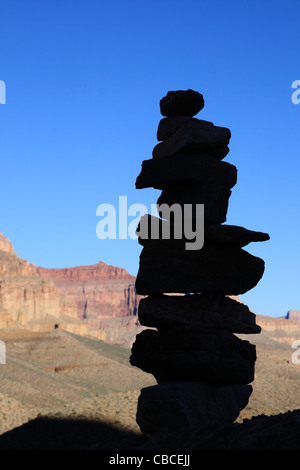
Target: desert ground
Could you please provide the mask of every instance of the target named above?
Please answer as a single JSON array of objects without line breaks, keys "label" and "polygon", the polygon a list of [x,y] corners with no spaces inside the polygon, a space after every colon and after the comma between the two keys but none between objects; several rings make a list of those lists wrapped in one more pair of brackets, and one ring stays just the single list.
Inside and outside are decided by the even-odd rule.
[{"label": "desert ground", "polygon": [[[126,447],[126,443],[142,437],[135,420],[135,416],[139,391],[142,387],[156,384],[154,378],[129,364],[130,349],[54,329],[47,333],[36,333],[23,330],[0,330],[0,338],[6,343],[6,364],[0,364],[0,449],[16,445],[16,438],[21,448],[53,448],[66,449],[71,448],[98,449]],[[257,354],[256,371],[252,394],[247,407],[240,413],[237,423],[261,415],[271,416],[300,408],[299,390],[300,380],[300,366],[292,363],[292,348],[287,344],[282,344],[270,339],[264,331],[258,335],[247,335],[247,339],[256,345]],[[48,436],[42,430],[45,423],[50,424],[47,428]]]}]

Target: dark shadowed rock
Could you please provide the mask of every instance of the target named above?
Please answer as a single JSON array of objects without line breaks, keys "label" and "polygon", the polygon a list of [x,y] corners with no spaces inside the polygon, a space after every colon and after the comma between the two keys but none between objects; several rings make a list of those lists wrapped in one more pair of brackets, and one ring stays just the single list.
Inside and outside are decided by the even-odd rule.
[{"label": "dark shadowed rock", "polygon": [[168,329],[174,326],[186,326],[192,329],[217,329],[226,330],[236,333],[255,334],[261,332],[261,327],[256,324],[256,315],[244,304],[228,297],[224,296],[205,294],[196,294],[194,295],[173,296],[169,295],[150,296],[141,299],[139,303],[138,316],[141,325],[161,329]]},{"label": "dark shadowed rock", "polygon": [[[174,220],[167,220],[146,214],[141,217],[141,218],[136,231],[136,235],[138,236],[138,241],[142,246],[161,248],[164,244],[167,249],[185,249],[187,243],[193,243],[197,242],[196,236],[191,234],[188,239],[185,233],[185,223],[183,218],[181,217],[179,222],[174,223]],[[188,222],[188,226],[194,229],[190,220]],[[165,211],[163,215],[167,215]]]},{"label": "dark shadowed rock", "polygon": [[[222,185],[206,183],[206,184],[191,182],[170,186],[163,190],[157,201],[157,206],[165,204],[168,206],[172,206],[174,204],[179,204],[182,208],[186,204],[191,204],[193,211],[193,217],[196,217],[196,205],[204,204],[204,218],[205,222],[218,224],[226,221],[229,199],[231,195],[231,190]],[[164,216],[158,207],[158,212],[161,217],[164,218]]]},{"label": "dark shadowed rock", "polygon": [[228,145],[231,135],[230,130],[224,127],[210,126],[203,126],[202,121],[196,119],[192,119],[184,122],[176,131],[176,132],[164,141],[157,144],[154,148],[152,154],[154,158],[159,158],[177,153],[208,153],[219,159],[225,158],[229,151]]},{"label": "dark shadowed rock", "polygon": [[236,248],[245,246],[252,242],[258,242],[270,240],[270,236],[266,233],[249,230],[240,226],[230,225],[210,224],[205,225],[205,239],[211,243],[221,246],[228,247]]},{"label": "dark shadowed rock", "polygon": [[[176,232],[173,220],[165,220],[149,214],[145,214],[141,218],[137,228],[138,242],[144,246],[154,246],[163,242],[167,244],[167,248],[172,246],[177,248],[184,247],[186,242],[192,240],[185,237],[184,224],[183,222],[181,230],[176,236]],[[204,226],[204,241],[211,245],[215,245],[226,248],[241,248],[253,242],[261,242],[271,239],[267,233],[249,230],[242,227],[232,225],[214,224],[206,223]]]},{"label": "dark shadowed rock", "polygon": [[242,339],[244,334],[260,333],[261,327],[256,324],[256,317],[246,305],[229,297],[243,294],[255,287],[264,273],[264,261],[241,248],[252,242],[269,240],[269,234],[225,224],[231,191],[237,180],[237,168],[221,160],[228,154],[231,135],[229,128],[216,126],[211,122],[193,118],[204,106],[203,96],[189,89],[169,92],[160,102],[161,113],[165,118],[161,119],[157,131],[158,144],[153,148],[152,159],[143,161],[141,171],[136,180],[136,189],[152,187],[162,191],[156,205],[159,218],[148,214],[141,218],[136,231],[139,243],[143,246],[135,287],[138,295],[147,297],[139,300],[138,316],[141,327],[149,327],[138,334],[131,350],[130,364],[154,376],[159,385],[143,388],[138,401],[137,421],[142,432],[148,435],[169,433],[175,436],[179,432],[193,434],[197,431],[205,436],[234,422],[243,408],[247,405],[252,389],[249,385],[254,379],[256,346]]},{"label": "dark shadowed rock", "polygon": [[180,115],[193,116],[197,114],[204,106],[204,100],[202,95],[198,92],[197,92],[190,89],[186,90],[169,91],[165,97],[160,100],[160,111],[163,116],[173,116]]},{"label": "dark shadowed rock", "polygon": [[144,247],[140,255],[140,264],[135,286],[138,294],[143,295],[170,293],[210,293],[226,295],[240,295],[253,288],[262,277],[264,270],[264,261],[241,249],[226,249],[204,243],[204,247],[199,250],[185,250],[167,249],[165,245],[150,248]]},{"label": "dark shadowed rock", "polygon": [[187,328],[175,327],[166,331],[145,330],[138,334],[131,350],[130,363],[153,375],[158,383],[178,380],[189,381],[198,381],[217,386],[236,384],[248,384],[254,380],[254,366],[256,358],[256,350],[255,346],[227,331],[211,330],[194,331]]},{"label": "dark shadowed rock", "polygon": [[239,415],[240,412],[247,404],[252,391],[252,385],[235,385],[220,387],[213,387],[207,384],[196,382],[168,382],[148,387],[142,389],[138,400],[137,415],[137,422],[142,432],[149,435],[171,431],[180,431],[183,427],[185,432],[216,427],[234,422]]},{"label": "dark shadowed rock", "polygon": [[136,188],[140,189],[148,187],[152,187],[156,189],[164,189],[171,185],[179,184],[190,181],[192,182],[218,184],[230,189],[237,183],[237,170],[235,166],[227,162],[220,161],[210,155],[202,154],[198,155],[188,154],[175,154],[177,155],[168,156],[157,159],[151,159],[143,161],[142,165],[142,169],[136,180]]},{"label": "dark shadowed rock", "polygon": [[202,128],[206,128],[210,129],[215,125],[211,122],[187,116],[171,116],[169,117],[163,118],[160,122],[158,126],[157,135],[157,141],[161,141],[165,140],[173,134],[184,124],[188,121],[193,120],[197,121]]}]

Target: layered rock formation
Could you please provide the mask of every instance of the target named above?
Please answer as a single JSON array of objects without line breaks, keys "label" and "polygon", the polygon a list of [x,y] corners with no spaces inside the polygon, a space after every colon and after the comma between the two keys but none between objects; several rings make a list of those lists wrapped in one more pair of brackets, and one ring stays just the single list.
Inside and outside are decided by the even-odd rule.
[{"label": "layered rock formation", "polygon": [[108,265],[101,261],[97,265],[81,266],[58,269],[50,269],[39,267],[35,268],[40,277],[51,279],[57,288],[61,297],[67,299],[74,304],[76,304],[78,318],[94,320],[105,318],[114,318],[128,316],[135,316],[137,312],[138,300],[134,287],[135,277],[129,274],[125,269]]},{"label": "layered rock formation", "polygon": [[13,246],[10,240],[5,237],[1,232],[0,234],[0,251],[3,252],[12,254],[16,254],[14,250]]},{"label": "layered rock formation", "polygon": [[98,339],[119,344],[130,347],[137,332],[143,329],[137,319],[137,310],[139,298],[136,293],[134,283],[136,278],[123,269],[100,262],[96,265],[82,266],[60,269],[48,269],[35,266],[17,255],[10,240],[0,234],[0,328],[24,328],[37,331],[49,331],[56,327],[81,335],[93,336]]},{"label": "layered rock formation", "polygon": [[[264,261],[248,253],[244,248],[248,243],[269,240],[268,234],[248,230],[242,227],[225,225],[231,189],[237,182],[237,168],[221,160],[229,153],[230,130],[193,117],[204,107],[203,95],[192,90],[169,92],[160,102],[161,115],[165,116],[159,123],[157,136],[160,141],[153,149],[153,158],[143,162],[141,172],[136,181],[136,188],[153,187],[162,191],[157,203],[160,218],[147,216],[142,217],[137,231],[142,249],[136,284],[137,294],[148,296],[140,301],[138,313],[140,323],[147,328],[137,336],[132,348],[130,360],[132,365],[154,375],[158,385],[142,390],[138,403],[137,421],[143,433],[150,434],[165,430],[177,430],[180,426],[198,427],[234,421],[247,403],[252,390],[251,383],[254,379],[256,352],[254,345],[237,337],[236,333],[259,333],[260,329],[247,306],[229,297],[242,294],[255,287],[264,273]],[[204,242],[191,247],[191,242],[197,239],[199,226],[203,228]]]},{"label": "layered rock formation", "polygon": [[300,311],[291,310],[283,317],[274,317],[263,315],[257,315],[257,322],[261,328],[263,333],[267,334],[270,339],[275,341],[278,343],[282,343],[286,344],[291,347],[292,343],[296,341],[300,340]]},{"label": "layered rock formation", "polygon": [[93,335],[98,331],[101,339],[130,347],[137,332],[142,330],[137,319],[137,311],[139,299],[135,290],[135,277],[131,275],[123,268],[108,265],[101,261],[97,265],[81,266],[58,269],[53,269],[37,267],[36,271],[41,277],[52,280],[58,291],[61,301],[62,309],[66,312],[66,304],[75,306],[76,316],[94,330]]},{"label": "layered rock formation", "polygon": [[296,323],[296,324],[300,325],[300,310],[289,310],[285,317],[286,319]]},{"label": "layered rock formation", "polygon": [[1,322],[3,326],[8,325],[13,323],[22,325],[26,325],[32,321],[39,321],[48,317],[57,317],[59,313],[59,298],[58,293],[54,285],[50,280],[46,280],[39,277],[33,265],[17,256],[10,241],[1,234],[0,237],[0,312]]},{"label": "layered rock formation", "polygon": [[15,252],[12,243],[0,233],[0,328],[28,329],[36,331],[49,331],[58,326],[66,330],[79,334],[88,334],[88,329],[87,325],[77,319],[77,310],[74,304],[70,303],[67,299],[61,299],[58,290],[51,279],[42,278],[37,272],[35,266],[27,261],[20,258]]}]

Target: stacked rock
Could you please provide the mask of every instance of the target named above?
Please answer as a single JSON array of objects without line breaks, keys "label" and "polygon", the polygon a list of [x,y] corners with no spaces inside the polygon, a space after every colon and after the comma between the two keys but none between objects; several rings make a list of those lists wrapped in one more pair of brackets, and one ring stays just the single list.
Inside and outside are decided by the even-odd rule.
[{"label": "stacked rock", "polygon": [[[136,418],[142,432],[151,434],[166,430],[177,430],[183,427],[198,428],[233,422],[248,402],[252,389],[251,383],[254,379],[256,352],[255,346],[236,335],[259,333],[260,329],[248,307],[234,298],[253,288],[263,276],[265,262],[242,249],[247,243],[269,240],[268,234],[230,225],[225,225],[231,189],[237,182],[237,167],[221,160],[229,153],[230,130],[193,117],[204,107],[203,95],[192,90],[170,91],[160,102],[161,113],[164,117],[159,124],[157,134],[158,143],[153,150],[153,158],[143,161],[141,171],[136,181],[136,189],[151,187],[162,191],[157,203],[159,217],[148,215],[142,217],[137,232],[142,249],[136,284],[137,295],[146,296],[140,300],[138,315],[140,323],[147,328],[137,335],[131,351],[130,363],[155,377],[157,385],[141,389]],[[187,220],[193,228],[186,236],[185,227]],[[202,229],[202,242],[196,241],[201,223]],[[186,220],[183,212],[190,208]],[[179,214],[183,216],[178,223]]]}]

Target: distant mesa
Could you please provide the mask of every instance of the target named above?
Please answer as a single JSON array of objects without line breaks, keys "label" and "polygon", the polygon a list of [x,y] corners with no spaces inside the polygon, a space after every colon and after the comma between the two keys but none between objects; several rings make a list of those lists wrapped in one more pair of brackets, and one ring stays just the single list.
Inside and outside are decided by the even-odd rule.
[{"label": "distant mesa", "polygon": [[56,289],[51,280],[42,279],[38,275],[33,264],[20,258],[15,252],[11,242],[1,234],[0,239],[0,327],[19,326],[25,327],[33,323],[37,324],[43,322],[52,322],[56,321],[59,314],[59,297]]},{"label": "distant mesa", "polygon": [[134,276],[129,274],[126,269],[105,264],[102,260],[98,264],[82,266],[71,267],[63,268],[50,268],[36,267],[38,274],[43,277],[49,277],[58,279],[69,280],[69,279],[74,280],[74,279],[79,280],[101,280],[105,279],[116,280],[130,280],[134,282],[135,278]]},{"label": "distant mesa", "polygon": [[299,325],[300,325],[300,310],[289,310],[287,313],[285,318],[294,322]]},{"label": "distant mesa", "polygon": [[106,264],[101,261],[97,264],[88,266],[79,266],[67,268],[53,269],[38,267],[36,269],[37,273],[43,278],[51,279],[58,291],[60,298],[65,300],[75,307],[77,318],[86,322],[89,326],[102,333],[104,338],[108,341],[115,342],[119,344],[129,345],[133,340],[137,331],[142,331],[138,324],[137,316],[138,302],[140,297],[136,294],[135,285],[135,277],[128,273],[125,269]]},{"label": "distant mesa", "polygon": [[264,315],[257,315],[257,322],[260,327],[265,334],[272,340],[282,344],[287,344],[290,348],[293,342],[300,339],[300,310],[289,310],[285,316],[279,317],[275,317]]},{"label": "distant mesa", "polygon": [[[88,335],[109,342],[131,347],[137,333],[148,327],[154,328],[157,322],[163,329],[171,322],[180,326],[183,321],[199,322],[204,326],[208,322],[214,322],[215,328],[219,327],[219,322],[234,322],[236,333],[246,332],[253,333],[262,330],[264,337],[276,342],[291,345],[293,341],[300,339],[300,310],[289,310],[287,314],[279,318],[261,315],[256,315],[256,325],[253,321],[253,315],[246,306],[238,306],[236,302],[226,300],[222,307],[218,304],[206,315],[207,306],[195,306],[200,298],[182,297],[175,305],[174,296],[152,298],[147,300],[144,296],[137,295],[134,286],[135,278],[124,269],[106,264],[102,261],[94,265],[52,269],[37,267],[17,255],[10,240],[0,233],[0,329],[18,328],[36,331],[48,331],[58,327],[84,336]],[[222,239],[226,241],[225,246],[242,246],[250,241],[267,239],[266,235],[227,226],[211,226],[212,232],[208,234],[218,246]],[[180,310],[187,303],[189,310],[187,314]],[[238,297],[230,296],[240,304]],[[208,298],[202,297],[202,302],[208,302]],[[161,309],[164,303],[166,310]],[[139,317],[137,313],[140,304]],[[222,308],[224,313],[220,314]]]},{"label": "distant mesa", "polygon": [[135,277],[129,274],[125,269],[106,264],[102,261],[94,265],[52,269],[37,267],[27,261],[22,259],[15,253],[12,243],[1,233],[0,238],[0,328],[23,328],[38,331],[48,331],[58,327],[78,334],[92,336],[102,340],[119,344],[126,346],[130,346],[136,333],[142,330],[136,318],[139,298],[136,293],[134,285]]},{"label": "distant mesa", "polygon": [[0,234],[0,251],[9,253],[14,254],[15,254],[15,252],[12,244],[10,240],[7,238],[1,233]]}]

